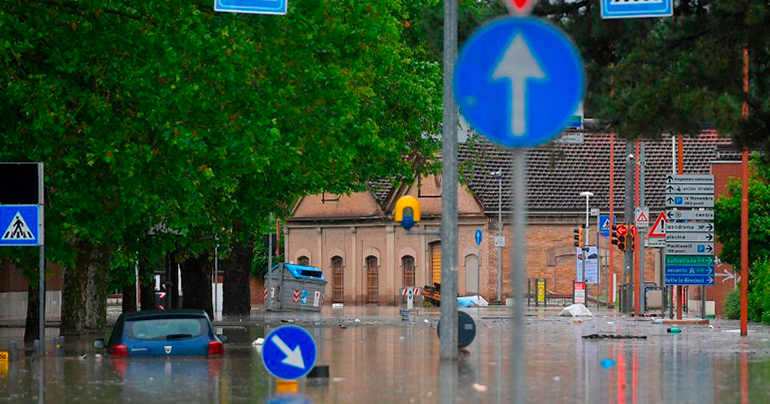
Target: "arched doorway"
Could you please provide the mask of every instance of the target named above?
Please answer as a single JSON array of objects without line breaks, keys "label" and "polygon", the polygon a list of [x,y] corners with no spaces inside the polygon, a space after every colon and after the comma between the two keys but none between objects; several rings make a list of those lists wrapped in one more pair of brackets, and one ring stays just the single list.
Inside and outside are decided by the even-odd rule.
[{"label": "arched doorway", "polygon": [[373,256],[368,256],[366,259],[367,289],[366,298],[366,304],[374,304],[379,303],[379,266],[377,257]]},{"label": "arched doorway", "polygon": [[431,259],[431,285],[434,283],[441,283],[441,242],[430,243]]},{"label": "arched doorway", "polygon": [[336,256],[331,259],[332,277],[332,303],[343,303],[344,297],[344,263],[342,257]]},{"label": "arched doorway", "polygon": [[479,294],[479,264],[478,257],[473,254],[465,256],[465,294]]}]

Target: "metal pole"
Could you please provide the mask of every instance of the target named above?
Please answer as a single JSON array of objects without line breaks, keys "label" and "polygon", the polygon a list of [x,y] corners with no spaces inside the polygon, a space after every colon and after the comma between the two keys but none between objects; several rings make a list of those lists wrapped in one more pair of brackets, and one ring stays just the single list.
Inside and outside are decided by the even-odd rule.
[{"label": "metal pole", "polygon": [[[683,149],[684,139],[682,134],[678,134],[678,172],[681,176],[683,173]],[[677,303],[677,319],[682,319],[682,314],[684,299],[683,300],[684,295],[682,285],[677,286],[677,291],[676,295]]]},{"label": "metal pole", "polygon": [[601,308],[600,307],[600,302],[599,295],[600,297],[601,283],[603,277],[604,279],[603,272],[603,267],[601,251],[599,227],[597,223],[596,241],[597,255],[597,263],[598,261],[597,269],[597,276],[596,291],[597,299],[596,297],[597,303],[597,309]]},{"label": "metal pole", "polygon": [[45,265],[44,229],[44,163],[38,163],[38,188],[39,222],[38,227],[39,243],[39,337],[39,342],[38,346],[39,350],[39,354],[42,358],[45,354]]},{"label": "metal pole", "polygon": [[215,246],[215,251],[214,274],[214,313],[214,320],[218,319],[217,318],[218,308],[218,295],[217,291],[218,287],[218,237],[219,236],[215,235],[215,240],[217,240],[217,244]]},{"label": "metal pole", "polygon": [[[497,301],[500,302],[501,300],[502,286],[502,253],[503,247],[499,245],[497,253]],[[502,237],[502,174],[502,170],[498,172],[498,181],[499,185],[498,200],[498,237]]]},{"label": "metal pole", "polygon": [[[749,219],[748,215],[749,211],[748,198],[748,148],[744,147],[742,151],[742,180],[741,203],[741,248],[740,253],[741,275],[742,279],[740,293],[740,319],[741,323],[740,336],[747,336],[747,328],[748,310],[747,305],[749,276],[748,269],[748,245],[749,239],[748,231]],[[743,55],[744,66],[743,69],[743,91],[748,97],[749,87],[749,54],[747,44],[744,44]],[[744,100],[742,108],[742,117],[747,120],[749,113],[748,103]]]},{"label": "metal pole", "polygon": [[270,230],[273,222],[273,214],[272,211],[269,215],[268,238],[268,261],[267,276],[265,282],[265,289],[267,293],[265,295],[265,300],[264,304],[266,309],[271,308],[272,298],[270,289],[271,271],[273,264],[273,245],[272,240],[273,236]]},{"label": "metal pole", "polygon": [[[614,218],[614,182],[615,172],[614,159],[615,133],[610,133],[610,154],[609,169],[610,173],[609,186],[609,205],[610,235],[607,239],[608,259],[608,273],[607,284],[608,301],[610,304],[614,304],[614,297],[612,292],[610,294],[610,280],[614,271],[613,261],[614,255],[614,251],[610,243],[610,239],[612,231],[612,226],[615,225]],[[612,288],[613,292],[617,286],[613,283]]]},{"label": "metal pole", "polygon": [[441,303],[441,323],[440,358],[456,360],[458,356],[458,310],[457,295],[458,267],[457,263],[458,233],[457,192],[458,179],[457,144],[458,109],[452,91],[452,77],[457,54],[457,24],[458,4],[457,0],[447,0],[444,4],[444,19],[443,102],[442,177],[442,202],[441,231],[442,245],[441,292],[445,297]]},{"label": "metal pole", "polygon": [[[639,311],[644,312],[644,297],[645,293],[644,282],[644,233],[646,229],[640,232],[638,228],[636,234],[639,238],[639,269],[636,271],[639,276],[637,307],[639,307]],[[644,150],[645,142],[640,142],[639,149],[639,159],[637,162],[639,169],[639,205],[643,210],[645,205],[644,198]],[[647,220],[648,224],[650,220],[648,216]]]},{"label": "metal pole", "polygon": [[[634,158],[634,150],[633,143],[627,139],[626,143],[625,174],[625,186],[624,221],[630,225],[633,220],[634,207],[633,167],[630,160]],[[630,248],[630,243],[627,243],[627,247],[624,253],[624,273],[623,282],[625,289],[623,296],[624,301],[622,306],[624,312],[628,312],[633,306],[633,286],[632,282],[633,266],[633,254]],[[631,238],[629,233],[627,240]]]},{"label": "metal pole", "polygon": [[513,403],[518,404],[525,404],[525,375],[524,371],[525,353],[524,300],[523,282],[526,277],[525,257],[526,251],[526,155],[526,149],[515,149],[513,153],[513,173],[514,177],[513,188],[513,236],[510,250],[512,265],[512,283],[514,304],[513,308],[512,351]]},{"label": "metal pole", "polygon": [[[632,270],[634,287],[633,292],[633,311],[638,317],[640,310],[639,301],[641,287],[640,280],[640,276],[641,268],[639,260],[639,255],[632,250],[634,266]],[[634,206],[635,208],[633,217],[630,224],[635,227],[636,216],[636,212],[640,207],[639,191],[640,185],[640,177],[639,166],[640,158],[639,141],[637,138],[634,143],[634,154],[635,158],[634,165],[635,185],[634,192]],[[636,239],[639,235],[638,229],[636,229],[636,234],[631,236],[630,239]]]}]

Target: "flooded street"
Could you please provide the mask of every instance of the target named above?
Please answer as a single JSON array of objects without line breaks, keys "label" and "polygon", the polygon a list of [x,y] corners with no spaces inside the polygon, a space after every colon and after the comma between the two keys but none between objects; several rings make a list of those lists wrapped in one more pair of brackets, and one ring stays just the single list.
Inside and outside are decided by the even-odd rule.
[{"label": "flooded street", "polygon": [[[48,341],[48,355],[43,362],[27,359],[10,362],[6,369],[0,363],[0,402],[64,402],[97,403],[111,402],[238,403],[296,402],[301,403],[423,403],[452,402],[506,403],[511,401],[510,383],[511,343],[510,324],[504,312],[468,310],[477,320],[479,334],[457,362],[439,362],[439,341],[436,335],[437,314],[429,313],[403,321],[394,316],[357,314],[294,319],[295,323],[307,329],[317,341],[319,355],[316,365],[329,365],[329,379],[304,379],[299,382],[298,396],[280,395],[252,342],[283,323],[277,318],[224,321],[217,326],[229,338],[224,359],[120,359],[98,358],[88,339],[67,341],[62,357],[53,356],[53,340]],[[557,317],[555,312],[528,313],[527,319],[527,401],[533,403],[770,403],[770,332],[767,327],[751,324],[749,338],[738,338],[735,321],[712,321],[713,329],[705,325],[683,325],[681,334],[667,333],[667,326],[649,321],[601,315],[580,321]],[[21,336],[18,329],[0,329],[0,349]],[[583,339],[593,333],[647,338],[609,339]]]}]

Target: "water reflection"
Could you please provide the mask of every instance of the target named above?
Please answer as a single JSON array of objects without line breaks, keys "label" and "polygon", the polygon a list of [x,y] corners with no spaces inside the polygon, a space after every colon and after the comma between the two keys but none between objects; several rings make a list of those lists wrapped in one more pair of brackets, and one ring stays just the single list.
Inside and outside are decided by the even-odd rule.
[{"label": "water reflection", "polygon": [[[266,335],[272,329],[261,326],[225,327],[218,330],[230,338],[224,359],[119,359],[97,358],[86,340],[69,342],[64,357],[49,356],[43,361],[26,359],[9,363],[7,369],[0,371],[0,402],[80,402],[85,403],[161,401],[165,402],[258,403],[453,403],[457,402],[506,403],[511,401],[510,380],[510,325],[503,321],[480,322],[477,339],[457,361],[440,362],[436,332],[432,326],[417,324],[400,327],[307,327],[316,340],[319,350],[318,365],[329,365],[330,378],[327,383],[299,382],[296,395],[279,394],[251,341]],[[611,340],[586,340],[581,337],[591,332],[593,324],[576,325],[566,320],[550,320],[532,323],[527,333],[527,403],[577,402],[590,403],[759,403],[770,402],[766,381],[770,378],[770,360],[748,340],[736,336],[719,340],[694,328],[675,336],[661,330],[648,332],[647,339]],[[612,360],[606,368],[600,364],[606,359]],[[617,332],[631,332],[620,327]],[[718,343],[722,349],[711,349]]]}]

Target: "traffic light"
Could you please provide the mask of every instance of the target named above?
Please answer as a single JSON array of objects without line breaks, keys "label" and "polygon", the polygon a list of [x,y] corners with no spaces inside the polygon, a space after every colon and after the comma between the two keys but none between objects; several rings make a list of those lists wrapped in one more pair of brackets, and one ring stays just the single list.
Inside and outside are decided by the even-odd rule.
[{"label": "traffic light", "polygon": [[614,245],[618,245],[618,238],[617,227],[616,225],[612,225],[612,233],[611,231],[612,239],[612,244]]},{"label": "traffic light", "polygon": [[414,196],[407,195],[398,199],[395,208],[395,221],[401,224],[401,226],[407,230],[410,230],[412,226],[421,221],[421,208],[419,202]]},{"label": "traffic light", "polygon": [[617,225],[617,245],[620,250],[625,252],[627,248],[628,226],[626,225]]},{"label": "traffic light", "polygon": [[629,235],[630,241],[630,247],[631,251],[635,251],[636,228],[636,226],[634,225],[630,225]]},{"label": "traffic light", "polygon": [[583,227],[582,225],[572,230],[574,234],[573,236],[574,240],[574,246],[577,247],[582,247],[583,233]]}]

